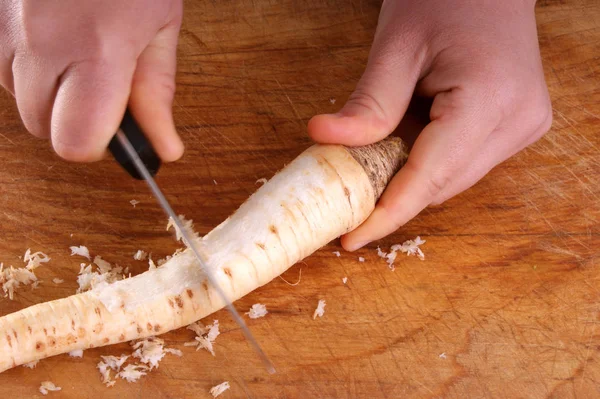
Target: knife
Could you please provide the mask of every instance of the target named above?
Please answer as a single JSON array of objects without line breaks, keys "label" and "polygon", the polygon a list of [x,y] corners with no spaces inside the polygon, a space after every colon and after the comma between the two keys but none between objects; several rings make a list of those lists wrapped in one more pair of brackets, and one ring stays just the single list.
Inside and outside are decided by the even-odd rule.
[{"label": "knife", "polygon": [[167,215],[172,220],[191,250],[197,259],[199,264],[213,288],[216,290],[235,320],[239,325],[243,333],[259,356],[270,374],[275,373],[275,368],[258,343],[226,294],[219,285],[211,270],[206,264],[197,248],[193,239],[187,232],[183,224],[170,205],[153,178],[159,170],[161,163],[159,158],[128,109],[127,109],[118,130],[110,142],[109,149],[117,161],[134,179],[145,180],[157,200]]}]

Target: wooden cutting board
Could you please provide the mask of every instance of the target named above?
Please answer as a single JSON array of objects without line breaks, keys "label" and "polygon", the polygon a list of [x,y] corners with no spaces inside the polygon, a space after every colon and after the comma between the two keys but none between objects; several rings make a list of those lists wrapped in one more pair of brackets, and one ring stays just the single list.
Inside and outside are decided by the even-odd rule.
[{"label": "wooden cutting board", "polygon": [[[216,342],[216,356],[182,347],[194,334],[184,329],[163,335],[169,346],[184,350],[183,359],[168,355],[156,370],[132,385],[120,380],[112,389],[104,388],[95,367],[100,355],[130,353],[127,343],[85,351],[83,360],[60,356],[44,360],[33,370],[20,367],[0,374],[0,398],[37,398],[40,381],[51,380],[63,389],[55,398],[206,398],[211,387],[228,380],[232,387],[221,398],[600,398],[600,4],[595,0],[546,0],[537,5],[538,25],[545,70],[554,106],[554,127],[541,141],[496,168],[474,188],[438,207],[430,208],[393,235],[356,253],[332,254],[341,249],[336,241],[282,275],[291,285],[278,278],[235,303],[241,312],[258,302],[266,304],[269,314],[248,324],[275,363],[278,374],[268,376],[226,310],[214,314],[205,321],[219,320],[222,332]],[[257,188],[256,179],[270,176],[310,144],[304,130],[311,115],[338,110],[352,90],[365,65],[380,6],[378,1],[187,1],[184,25],[180,35],[178,86],[174,110],[177,127],[188,147],[183,160],[163,168],[158,180],[177,211],[194,220],[199,233],[205,233],[225,218]],[[171,254],[177,246],[165,231],[166,219],[142,182],[133,181],[110,159],[91,165],[66,163],[53,154],[47,143],[26,134],[11,96],[0,94],[0,262],[22,267],[21,257],[27,248],[48,253],[53,260],[37,270],[43,282],[37,290],[20,290],[15,300],[0,299],[0,315],[74,293],[81,259],[69,256],[70,245],[83,245],[110,262],[128,266],[137,274],[148,266],[131,258],[138,249],[150,251],[155,259]],[[384,248],[419,235],[425,239],[425,262],[413,257],[400,257],[393,272],[375,253],[377,244]],[[324,317],[314,321],[311,316],[320,298],[328,301]],[[66,280],[58,286],[51,281],[56,277]]]}]

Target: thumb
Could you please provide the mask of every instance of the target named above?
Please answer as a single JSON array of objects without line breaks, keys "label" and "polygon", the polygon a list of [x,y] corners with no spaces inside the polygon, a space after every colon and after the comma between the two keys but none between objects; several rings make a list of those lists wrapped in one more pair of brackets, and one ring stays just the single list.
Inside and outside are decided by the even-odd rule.
[{"label": "thumb", "polygon": [[130,109],[134,117],[152,144],[160,158],[166,162],[176,161],[183,155],[183,144],[175,129],[172,112],[172,105],[175,91],[176,53],[180,24],[180,20],[176,20],[159,31],[155,37],[138,58],[136,70],[134,74],[129,102]]},{"label": "thumb", "polygon": [[[369,144],[381,140],[394,131],[402,119],[407,109],[420,74],[425,57],[421,47],[410,43],[406,39],[411,35],[402,35],[385,28],[376,34],[366,68],[354,91],[342,109],[334,114],[323,114],[313,117],[308,124],[308,133],[313,140],[323,143],[332,143],[353,146]],[[396,24],[393,28],[398,29]]]}]

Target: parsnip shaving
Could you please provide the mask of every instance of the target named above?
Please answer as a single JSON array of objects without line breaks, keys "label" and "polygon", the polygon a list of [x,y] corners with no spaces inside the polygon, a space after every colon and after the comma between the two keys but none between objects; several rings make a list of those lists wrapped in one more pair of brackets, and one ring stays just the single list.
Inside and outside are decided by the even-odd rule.
[{"label": "parsnip shaving", "polygon": [[393,271],[395,270],[394,263],[396,259],[398,251],[407,254],[407,256],[416,255],[420,260],[424,260],[424,255],[422,251],[419,246],[427,242],[418,236],[413,240],[408,240],[401,244],[396,244],[391,247],[391,251],[387,253],[383,251],[378,247],[377,249],[378,255],[386,260],[389,268]]},{"label": "parsnip shaving", "polygon": [[215,357],[215,353],[213,348],[213,344],[217,337],[220,333],[219,328],[219,324],[218,320],[214,320],[213,324],[209,326],[205,327],[201,323],[197,322],[190,325],[186,328],[196,333],[195,341],[188,342],[184,343],[184,346],[195,346],[197,351],[203,348],[210,352]]},{"label": "parsnip shaving", "polygon": [[83,350],[75,350],[70,352],[67,354],[71,357],[75,357],[82,358],[83,356]]},{"label": "parsnip shaving", "polygon": [[265,178],[261,178],[257,180],[256,183],[257,184],[259,183],[264,184],[265,184],[269,181]]},{"label": "parsnip shaving", "polygon": [[347,277],[343,277],[342,280],[343,284],[346,284],[348,279]]},{"label": "parsnip shaving", "polygon": [[36,367],[39,362],[40,361],[34,361],[32,362],[23,364],[23,367],[30,368],[30,369],[34,369]]},{"label": "parsnip shaving", "polygon": [[341,253],[338,251],[334,251],[333,254],[337,256],[335,257],[341,257]]},{"label": "parsnip shaving", "polygon": [[70,248],[71,252],[71,256],[75,256],[76,255],[84,257],[88,259],[89,260],[91,259],[90,256],[88,248],[86,246],[80,245],[82,246],[71,246]]},{"label": "parsnip shaving", "polygon": [[214,342],[216,339],[220,334],[219,328],[219,324],[218,320],[214,320],[213,324],[209,326],[208,327],[208,331],[206,336],[207,338],[210,342]]},{"label": "parsnip shaving", "polygon": [[196,335],[200,336],[206,333],[207,331],[207,327],[206,327],[200,322],[196,322],[192,324],[191,324],[186,327],[186,329],[190,330],[196,333]]},{"label": "parsnip shaving", "polygon": [[363,257],[358,257],[358,261],[362,263],[363,262],[365,262],[365,258]]},{"label": "parsnip shaving", "polygon": [[215,398],[220,395],[227,390],[230,389],[230,385],[228,381],[224,382],[211,388],[210,392],[214,399]]},{"label": "parsnip shaving", "polygon": [[138,203],[140,203],[140,201],[134,199],[130,201],[130,204],[135,208]]},{"label": "parsnip shaving", "polygon": [[40,387],[39,390],[43,395],[47,395],[50,391],[60,391],[62,387],[57,387],[55,384],[50,381],[46,381],[42,382]]},{"label": "parsnip shaving", "polygon": [[313,317],[313,319],[316,319],[317,315],[318,317],[322,317],[324,314],[326,302],[323,299],[319,300],[318,305],[314,312]]},{"label": "parsnip shaving", "polygon": [[58,284],[56,285],[64,283],[64,280],[59,278],[53,278],[53,280],[52,280],[54,284]]},{"label": "parsnip shaving", "polygon": [[129,364],[122,369],[116,376],[129,382],[135,382],[143,376],[147,374],[148,367],[144,365],[136,364]]},{"label": "parsnip shaving", "polygon": [[26,269],[31,271],[34,270],[42,264],[40,263],[46,263],[50,261],[50,258],[44,253],[39,251],[32,254],[28,248],[24,255],[23,260],[26,264]]},{"label": "parsnip shaving", "polygon": [[387,254],[389,253],[383,252],[379,247],[377,248],[378,254],[381,258],[386,259],[388,266],[392,272],[393,271],[395,270],[395,267],[393,263],[396,257],[397,256],[395,252],[391,253]]},{"label": "parsnip shaving", "polygon": [[[193,220],[186,220],[184,215],[179,215],[179,218],[187,235],[194,238],[198,238],[197,234],[193,228]],[[183,238],[182,232],[180,230],[173,219],[170,216],[167,226],[167,231],[172,227],[174,228],[176,236],[176,240],[180,241],[187,246],[189,246]]]},{"label": "parsnip shaving", "polygon": [[180,357],[183,356],[183,352],[182,351],[178,349],[168,348],[164,348],[164,350],[166,353],[170,353],[172,354]]},{"label": "parsnip shaving", "polygon": [[389,254],[383,251],[378,247],[377,248],[377,252],[379,257],[386,259],[389,268],[394,272],[395,268],[393,264],[393,260],[395,259],[396,255],[395,253],[391,254]]},{"label": "parsnip shaving", "polygon": [[268,312],[265,305],[264,304],[256,303],[257,304],[253,304],[249,311],[249,312],[244,313],[246,314],[252,319],[261,318],[259,317],[264,317]]},{"label": "parsnip shaving", "polygon": [[124,355],[124,354],[119,357],[114,356],[110,355],[106,356],[101,356],[101,359],[102,357],[104,363],[111,369],[115,371],[118,371],[127,360],[129,357],[129,355]]},{"label": "parsnip shaving", "polygon": [[397,252],[393,251],[387,254],[386,255],[387,262],[389,267],[392,271],[396,269],[395,268],[394,263],[397,256]]},{"label": "parsnip shaving", "polygon": [[145,260],[148,255],[147,252],[146,252],[142,250],[139,250],[134,254],[133,258],[136,260],[141,261]]}]

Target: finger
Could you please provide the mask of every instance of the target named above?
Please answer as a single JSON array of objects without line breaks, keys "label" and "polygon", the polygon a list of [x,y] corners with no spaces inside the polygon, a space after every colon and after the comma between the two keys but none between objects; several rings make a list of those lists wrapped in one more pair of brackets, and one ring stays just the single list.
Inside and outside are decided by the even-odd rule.
[{"label": "finger", "polygon": [[363,145],[378,141],[390,134],[397,126],[405,113],[420,75],[425,60],[423,48],[415,44],[414,35],[402,35],[392,30],[399,27],[390,23],[390,28],[384,27],[377,32],[365,71],[352,94],[341,110],[334,114],[317,115],[308,122],[308,133],[316,142],[345,144],[350,146]]},{"label": "finger", "polygon": [[37,137],[46,138],[50,137],[50,122],[53,102],[56,94],[57,80],[57,73],[54,73],[39,57],[23,55],[17,57],[13,63],[14,91],[17,105],[21,118],[26,129],[32,134]]},{"label": "finger", "polygon": [[162,29],[138,58],[137,68],[134,75],[130,100],[130,108],[132,113],[142,129],[147,135],[158,155],[166,162],[175,161],[181,157],[184,149],[182,141],[176,131],[173,119],[172,106],[175,89],[176,59],[176,51],[180,24],[176,22]]},{"label": "finger", "polygon": [[[482,106],[474,103],[477,97],[472,97],[465,103],[460,91],[437,94],[432,109],[432,122],[425,127],[416,141],[405,165],[391,181],[379,201],[374,211],[362,225],[342,238],[342,246],[349,251],[354,251],[370,242],[384,237],[392,233],[415,216],[433,201],[440,192],[450,185],[454,178],[470,161],[492,130],[497,126],[499,119],[486,110],[487,114],[482,112]],[[462,104],[459,108],[454,108],[458,104]]]},{"label": "finger", "polygon": [[89,162],[98,160],[102,158],[123,117],[128,101],[135,63],[134,59],[116,57],[112,61],[89,61],[77,63],[70,66],[61,77],[51,117],[51,137],[53,146],[58,155],[67,160],[78,162]]}]

